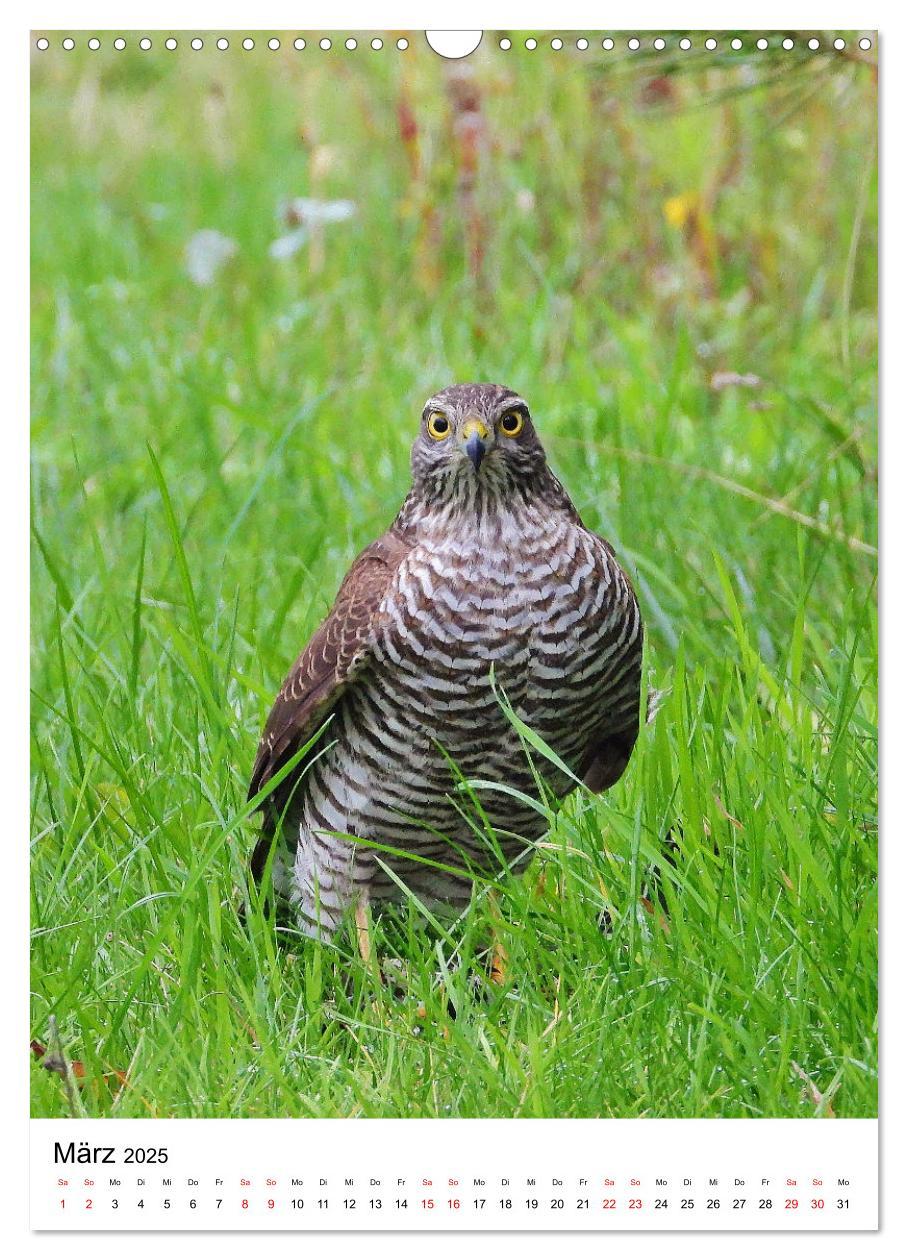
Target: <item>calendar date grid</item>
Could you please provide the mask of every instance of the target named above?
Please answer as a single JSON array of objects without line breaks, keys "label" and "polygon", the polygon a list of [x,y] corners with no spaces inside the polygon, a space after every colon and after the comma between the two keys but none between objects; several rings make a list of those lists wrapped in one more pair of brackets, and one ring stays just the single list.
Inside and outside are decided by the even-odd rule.
[{"label": "calendar date grid", "polygon": [[678,1229],[858,1230],[875,1227],[878,1216],[876,1121],[686,1121],[318,1120],[166,1121],[31,1121],[32,1227],[53,1230],[157,1229],[300,1230],[645,1230]]},{"label": "calendar date grid", "polygon": [[850,1212],[853,1192],[852,1178],[815,1176],[763,1177],[607,1176],[538,1177],[533,1175],[497,1176],[399,1176],[353,1177],[341,1174],[297,1176],[62,1176],[57,1179],[59,1213],[193,1213],[260,1216],[273,1214],[414,1215],[526,1215],[655,1213],[660,1212],[833,1215]]}]

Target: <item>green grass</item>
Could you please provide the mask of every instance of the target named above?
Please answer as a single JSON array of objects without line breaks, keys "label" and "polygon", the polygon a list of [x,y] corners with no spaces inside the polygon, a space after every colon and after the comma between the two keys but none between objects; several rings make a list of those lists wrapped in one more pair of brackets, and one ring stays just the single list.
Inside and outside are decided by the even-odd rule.
[{"label": "green grass", "polygon": [[[415,39],[409,53],[228,53],[76,51],[35,57],[33,102],[33,1036],[44,1042],[54,1015],[66,1054],[86,1065],[79,1105],[90,1115],[173,1116],[864,1116],[876,1114],[876,278],[875,83],[867,64],[823,56],[778,75],[701,53],[663,77],[630,59],[488,52],[477,61],[479,148],[476,177],[444,66]],[[408,449],[424,397],[457,379],[502,379],[528,396],[552,461],[590,526],[609,536],[636,582],[648,630],[647,678],[667,695],[621,783],[604,798],[571,798],[525,875],[482,890],[461,919],[431,925],[413,904],[373,922],[375,954],[404,960],[399,985],[381,985],[359,958],[352,924],[330,945],[285,936],[256,907],[242,919],[255,826],[245,815],[245,790],[261,722],[287,667],[326,610],[354,553],[387,526],[408,486]],[[357,212],[283,263],[268,257],[282,197],[352,198]],[[203,227],[230,235],[238,249],[210,287],[194,287],[183,268],[186,239]],[[34,1063],[33,1114],[68,1114],[64,1082]],[[485,979],[481,958],[494,934],[508,956],[502,986]],[[755,373],[759,384],[718,384],[717,372]],[[669,830],[681,843],[674,864],[663,856]]]}]

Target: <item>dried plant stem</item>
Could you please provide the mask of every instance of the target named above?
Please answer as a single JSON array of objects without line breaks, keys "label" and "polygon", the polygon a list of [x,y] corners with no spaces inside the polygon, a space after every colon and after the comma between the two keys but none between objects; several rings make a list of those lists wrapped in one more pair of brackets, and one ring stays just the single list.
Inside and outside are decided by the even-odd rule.
[{"label": "dried plant stem", "polygon": [[799,524],[813,532],[844,545],[853,551],[872,556],[878,556],[878,549],[862,539],[852,536],[794,508],[783,499],[768,496],[710,469],[675,461],[646,452],[624,448],[602,443],[561,437],[555,442],[578,443],[629,461],[647,463],[667,468],[683,475],[709,481],[723,489],[760,505],[768,512],[782,516]]}]

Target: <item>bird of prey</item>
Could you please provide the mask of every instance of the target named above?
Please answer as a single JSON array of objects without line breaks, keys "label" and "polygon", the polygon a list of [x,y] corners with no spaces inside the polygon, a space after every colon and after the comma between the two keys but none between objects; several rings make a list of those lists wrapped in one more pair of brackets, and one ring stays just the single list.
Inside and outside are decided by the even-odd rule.
[{"label": "bird of prey", "polygon": [[[597,793],[612,786],[624,773],[638,735],[643,631],[638,602],[610,544],[588,529],[550,467],[524,398],[497,384],[457,384],[429,398],[412,451],[412,485],[392,526],[355,559],[328,614],[292,668],[270,712],[258,747],[249,794],[252,799],[330,720],[327,731],[263,801],[264,826],[251,864],[257,881],[269,865],[275,890],[307,936],[329,936],[350,906],[401,898],[403,883],[427,905],[468,903],[474,874],[493,877],[505,866],[520,869],[547,827],[527,750],[500,699],[552,749],[571,774],[546,761],[544,778],[558,799],[581,782]],[[457,784],[481,779],[476,811]]]}]

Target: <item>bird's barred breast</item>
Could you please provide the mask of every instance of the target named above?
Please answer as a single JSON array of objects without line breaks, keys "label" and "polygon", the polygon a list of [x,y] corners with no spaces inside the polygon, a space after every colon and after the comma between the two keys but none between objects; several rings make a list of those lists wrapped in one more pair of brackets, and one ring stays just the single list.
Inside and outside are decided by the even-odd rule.
[{"label": "bird's barred breast", "polygon": [[[570,767],[577,767],[593,733],[608,727],[611,713],[619,730],[636,711],[640,616],[622,573],[599,541],[563,518],[500,525],[496,538],[481,535],[455,540],[447,535],[418,544],[403,563],[382,604],[379,631],[369,667],[345,697],[337,717],[336,744],[313,769],[316,812],[342,831],[377,838],[408,851],[444,853],[446,835],[473,851],[478,838],[451,800],[455,788],[454,763],[462,775],[502,783],[535,796],[534,778],[527,757],[492,688],[492,676],[522,719],[539,732]],[[483,791],[482,805],[493,826],[532,841],[546,829],[543,815],[504,793]],[[547,765],[541,767],[559,795],[571,789],[571,781]],[[521,841],[502,840],[506,856],[520,848]]]}]

